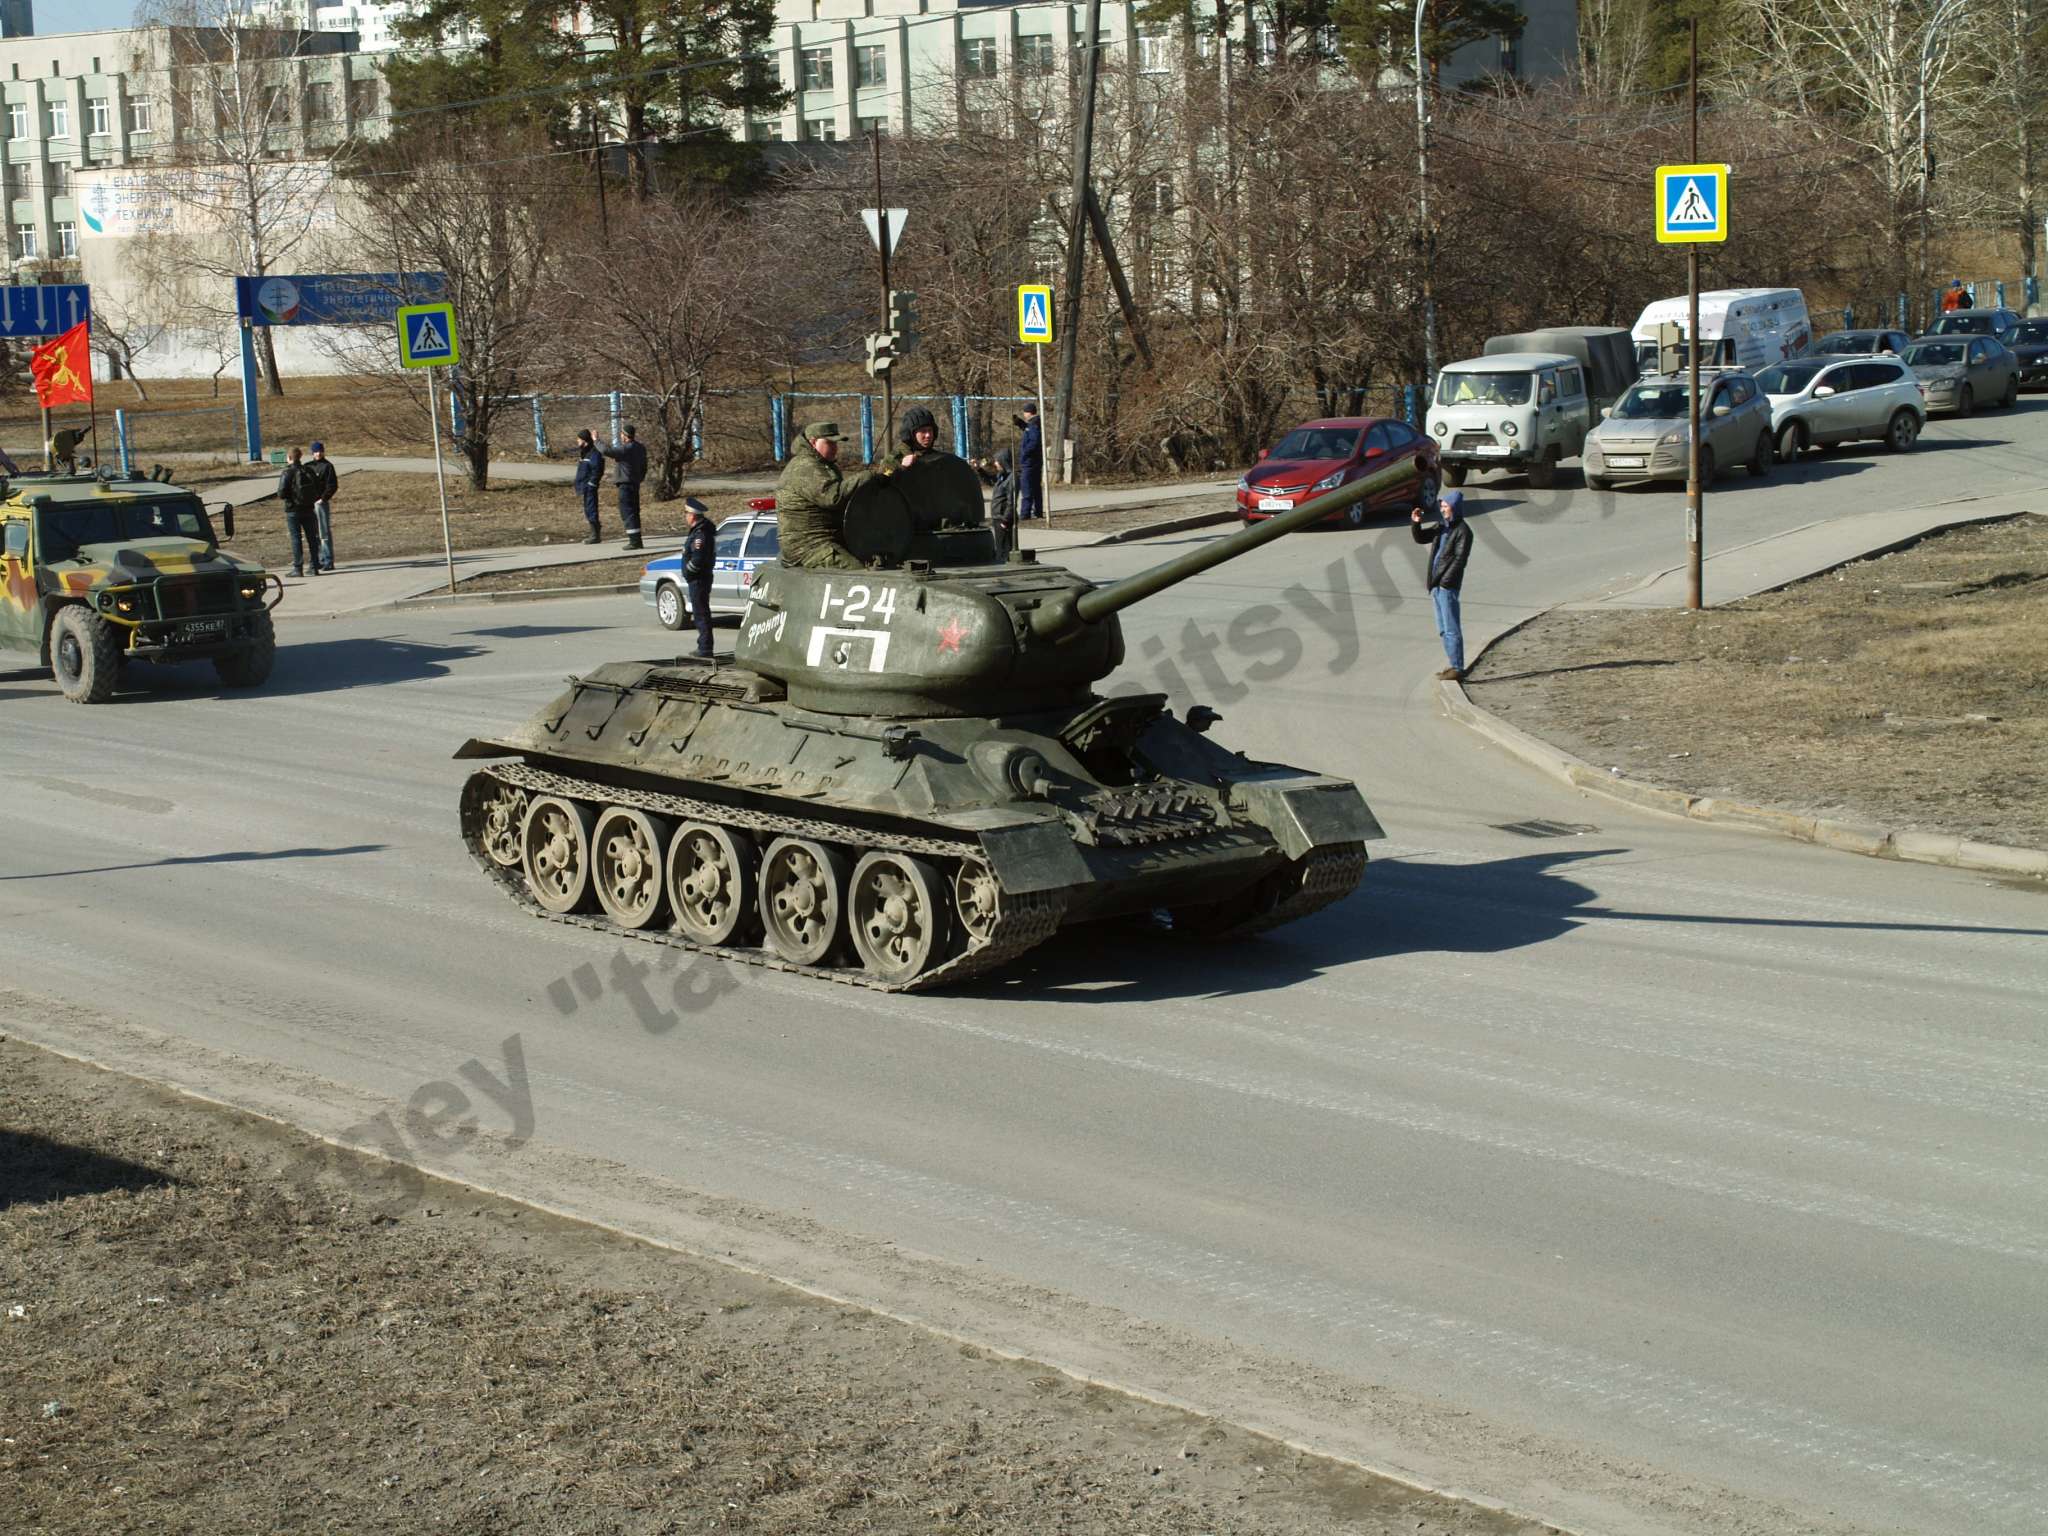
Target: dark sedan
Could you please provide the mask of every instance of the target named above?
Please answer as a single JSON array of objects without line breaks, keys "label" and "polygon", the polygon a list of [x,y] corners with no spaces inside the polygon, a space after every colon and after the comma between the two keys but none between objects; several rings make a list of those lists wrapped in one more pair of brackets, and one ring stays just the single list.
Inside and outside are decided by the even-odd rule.
[{"label": "dark sedan", "polygon": [[1995,403],[2002,408],[2012,408],[2018,396],[2018,367],[2014,354],[1990,336],[1965,334],[1923,336],[1910,345],[1901,359],[1916,375],[1928,412],[1968,416],[1978,405]]},{"label": "dark sedan", "polygon": [[1403,422],[1384,418],[1333,418],[1306,422],[1286,434],[1239,482],[1236,499],[1240,516],[1247,523],[1258,521],[1410,458],[1419,462],[1419,479],[1399,485],[1364,504],[1356,504],[1331,517],[1357,528],[1375,513],[1404,512],[1415,506],[1433,510],[1441,480],[1437,447],[1432,440]]},{"label": "dark sedan", "polygon": [[1901,354],[1912,338],[1904,331],[1884,329],[1860,329],[1833,332],[1817,341],[1811,350],[1817,354],[1855,355]]},{"label": "dark sedan", "polygon": [[1929,328],[1928,334],[1945,336],[1962,335],[1981,335],[1993,337],[2001,343],[2009,345],[2021,321],[2021,317],[2011,309],[1991,307],[1959,309],[1942,314]]},{"label": "dark sedan", "polygon": [[2048,388],[2048,318],[2023,320],[2008,346],[2019,364],[2019,384],[2024,389]]}]

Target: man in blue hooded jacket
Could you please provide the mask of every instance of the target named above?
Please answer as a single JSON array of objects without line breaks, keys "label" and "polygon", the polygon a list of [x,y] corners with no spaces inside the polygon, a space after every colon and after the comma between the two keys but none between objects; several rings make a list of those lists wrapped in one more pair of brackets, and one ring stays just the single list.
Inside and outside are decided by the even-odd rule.
[{"label": "man in blue hooded jacket", "polygon": [[1434,603],[1438,627],[1449,665],[1435,674],[1438,679],[1459,680],[1466,674],[1460,608],[1462,581],[1473,543],[1472,531],[1462,515],[1462,492],[1452,489],[1443,493],[1438,503],[1439,519],[1425,523],[1420,507],[1411,512],[1412,536],[1417,543],[1431,546],[1426,584]]}]

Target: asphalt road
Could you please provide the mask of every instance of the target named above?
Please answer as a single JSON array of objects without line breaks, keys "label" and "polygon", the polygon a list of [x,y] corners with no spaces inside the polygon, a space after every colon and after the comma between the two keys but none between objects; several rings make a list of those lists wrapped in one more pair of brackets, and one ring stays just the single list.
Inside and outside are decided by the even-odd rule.
[{"label": "asphalt road", "polygon": [[[1220,701],[1229,743],[1359,779],[1389,833],[1356,897],[1288,930],[1223,953],[1127,934],[1078,939],[962,996],[887,998],[704,961],[642,972],[662,954],[521,916],[472,869],[455,833],[456,745],[533,712],[572,670],[671,646],[629,597],[286,624],[278,678],[261,696],[222,696],[198,668],[93,711],[63,704],[45,678],[0,675],[2,1020],[14,1032],[417,1156],[431,1167],[705,1250],[1592,1531],[2048,1530],[2041,1424],[2048,1406],[2048,892],[1616,809],[1544,781],[1434,714],[1428,676],[1441,663],[1406,526],[1294,536],[1126,615],[1134,682]],[[1534,495],[1481,483],[1467,490],[1479,535],[1465,606],[1475,631],[1637,579],[1678,558],[1683,499],[1674,492]],[[1907,459],[1859,451],[1715,493],[1707,526],[1714,546],[1872,507],[2048,486],[2048,403],[1939,428]],[[484,1134],[435,1148],[428,1121],[459,1092]],[[1162,557],[1160,544],[1088,552],[1074,563],[1108,578]]]}]

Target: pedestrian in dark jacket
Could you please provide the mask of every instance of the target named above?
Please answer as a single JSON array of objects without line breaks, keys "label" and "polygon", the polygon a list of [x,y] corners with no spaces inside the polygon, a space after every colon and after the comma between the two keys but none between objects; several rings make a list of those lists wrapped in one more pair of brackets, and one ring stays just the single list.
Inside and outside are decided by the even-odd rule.
[{"label": "pedestrian in dark jacket", "polygon": [[623,548],[634,550],[642,548],[640,508],[640,489],[647,473],[647,451],[638,441],[636,427],[628,425],[623,428],[623,442],[601,450],[603,456],[614,461],[614,481],[617,491],[619,512],[626,536]]},{"label": "pedestrian in dark jacket", "polygon": [[704,504],[691,496],[685,499],[687,530],[683,547],[682,570],[698,638],[696,656],[708,658],[713,655],[711,611],[711,592],[716,561],[715,527]]},{"label": "pedestrian in dark jacket", "polygon": [[578,454],[574,482],[588,526],[587,545],[600,543],[599,492],[605,473],[605,456],[596,444],[593,431],[585,427],[577,432]]},{"label": "pedestrian in dark jacket", "polygon": [[1432,595],[1440,634],[1449,665],[1435,675],[1440,679],[1455,680],[1463,678],[1465,671],[1460,605],[1462,582],[1474,538],[1462,514],[1462,492],[1454,490],[1444,492],[1438,503],[1439,518],[1425,523],[1420,507],[1411,512],[1412,536],[1417,543],[1431,546],[1426,587]]},{"label": "pedestrian in dark jacket", "polygon": [[318,549],[316,563],[319,571],[331,573],[335,566],[332,526],[332,504],[338,490],[338,470],[326,457],[323,443],[315,440],[310,446],[311,458],[304,463],[304,471],[311,483],[314,500],[314,511],[318,534]]},{"label": "pedestrian in dark jacket", "polygon": [[1018,511],[1018,483],[1012,450],[1006,448],[1000,451],[992,465],[995,476],[989,495],[989,517],[1000,555],[1006,557],[1015,548]]},{"label": "pedestrian in dark jacket", "polygon": [[1042,422],[1034,404],[1027,404],[1020,419],[1023,431],[1018,457],[1019,516],[1023,519],[1044,517],[1043,497],[1044,477]]},{"label": "pedestrian in dark jacket", "polygon": [[316,488],[299,447],[289,449],[287,463],[281,473],[277,493],[283,507],[292,546],[291,576],[300,577],[308,575],[305,555],[311,555],[311,575],[319,572],[319,530],[315,506]]}]

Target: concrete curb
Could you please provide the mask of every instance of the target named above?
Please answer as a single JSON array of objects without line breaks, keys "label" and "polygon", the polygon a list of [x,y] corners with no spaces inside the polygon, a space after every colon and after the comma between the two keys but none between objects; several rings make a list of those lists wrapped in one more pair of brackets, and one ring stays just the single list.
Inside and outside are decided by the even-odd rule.
[{"label": "concrete curb", "polygon": [[1112,532],[1077,548],[1096,547],[1131,542],[1141,539],[1237,520],[1238,514],[1234,508],[1189,515]]},{"label": "concrete curb", "polygon": [[[1999,875],[2048,880],[2048,851],[1983,843],[1950,835],[1877,828],[1641,784],[1597,767],[1502,720],[1473,703],[1457,681],[1439,680],[1438,697],[1448,715],[1529,765],[1577,789],[1637,808],[1696,820],[1738,826],[1860,855],[1932,864]],[[1482,657],[1504,634],[1481,649]]]}]

